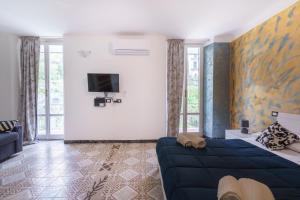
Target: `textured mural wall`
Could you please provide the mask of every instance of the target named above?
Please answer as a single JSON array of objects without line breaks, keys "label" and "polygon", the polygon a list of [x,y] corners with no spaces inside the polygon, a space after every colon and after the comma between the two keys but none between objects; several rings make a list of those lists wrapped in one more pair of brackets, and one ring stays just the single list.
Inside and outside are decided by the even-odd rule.
[{"label": "textured mural wall", "polygon": [[260,130],[270,124],[272,119],[270,115],[272,110],[300,114],[300,2],[297,3],[242,36],[231,43],[231,68],[230,99],[231,127],[238,128],[240,119],[249,119],[252,131]]}]

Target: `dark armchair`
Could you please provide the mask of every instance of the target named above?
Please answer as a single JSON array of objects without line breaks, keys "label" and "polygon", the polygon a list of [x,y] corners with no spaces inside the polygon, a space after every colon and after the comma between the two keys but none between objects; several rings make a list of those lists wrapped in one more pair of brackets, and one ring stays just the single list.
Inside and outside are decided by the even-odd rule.
[{"label": "dark armchair", "polygon": [[12,155],[21,151],[22,151],[23,147],[23,137],[22,126],[18,125],[10,132],[6,133],[0,133],[0,162],[6,159]]}]

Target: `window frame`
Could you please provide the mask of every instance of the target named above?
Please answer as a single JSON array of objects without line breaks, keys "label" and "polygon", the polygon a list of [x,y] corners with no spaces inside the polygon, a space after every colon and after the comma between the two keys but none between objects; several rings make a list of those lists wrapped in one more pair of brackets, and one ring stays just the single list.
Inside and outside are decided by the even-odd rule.
[{"label": "window frame", "polygon": [[[39,135],[39,132],[38,134],[38,138],[42,140],[49,140],[64,139],[65,125],[64,126],[63,134],[51,134],[51,129],[50,131],[51,125],[50,126],[51,116],[60,116],[64,117],[65,115],[65,106],[63,106],[63,114],[51,114],[50,111],[50,99],[49,95],[50,95],[49,91],[50,87],[50,78],[49,80],[50,74],[50,57],[49,46],[52,45],[62,45],[63,49],[64,48],[63,41],[63,39],[59,38],[52,38],[48,39],[41,39],[40,42],[40,46],[44,45],[44,56],[45,76],[45,114],[38,114],[38,117],[41,116],[45,117],[46,121],[46,126],[45,135]],[[64,55],[64,50],[63,53]]]},{"label": "window frame", "polygon": [[[180,129],[180,133],[203,133],[203,45],[198,43],[185,43],[184,52],[184,83],[183,87],[182,104],[183,108],[182,109],[182,113],[180,113],[180,118],[182,115],[182,129]],[[193,47],[199,48],[199,91],[199,103],[198,101],[199,109],[199,113],[188,113],[187,110],[188,104],[187,100],[188,96],[188,87],[187,89],[188,83],[188,54],[188,48],[192,48]],[[194,131],[188,132],[187,123],[188,116],[192,116],[190,115],[199,115],[199,127],[198,131]]]}]

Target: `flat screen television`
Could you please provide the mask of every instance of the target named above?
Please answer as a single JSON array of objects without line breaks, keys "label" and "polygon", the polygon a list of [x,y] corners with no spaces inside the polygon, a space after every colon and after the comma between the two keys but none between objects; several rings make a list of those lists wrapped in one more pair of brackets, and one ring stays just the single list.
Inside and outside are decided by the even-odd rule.
[{"label": "flat screen television", "polygon": [[119,92],[119,74],[100,74],[88,73],[88,91],[91,92]]}]

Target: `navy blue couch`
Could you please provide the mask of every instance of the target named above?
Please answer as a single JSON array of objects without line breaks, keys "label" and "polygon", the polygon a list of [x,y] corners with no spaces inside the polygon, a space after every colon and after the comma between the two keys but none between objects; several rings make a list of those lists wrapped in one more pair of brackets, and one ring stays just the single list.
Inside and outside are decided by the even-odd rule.
[{"label": "navy blue couch", "polygon": [[23,137],[22,128],[21,126],[17,126],[11,131],[13,132],[4,133],[0,133],[0,162],[6,159],[12,155],[21,151],[22,151],[23,147]]},{"label": "navy blue couch", "polygon": [[165,137],[158,140],[156,149],[166,196],[168,200],[217,200],[217,190],[219,179],[226,175],[231,175],[237,178],[251,178],[264,183],[269,186],[273,193],[276,200],[300,200],[300,166],[294,163],[244,141],[236,139],[232,140],[216,139],[207,139],[207,147],[201,150],[197,150],[192,148],[185,148],[176,143],[176,138]]}]

